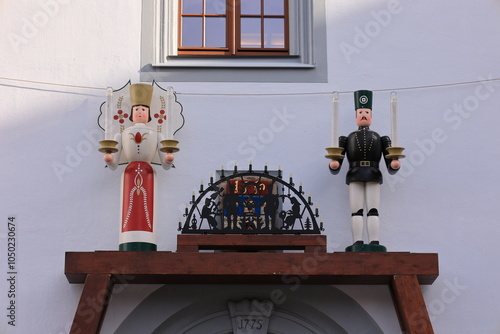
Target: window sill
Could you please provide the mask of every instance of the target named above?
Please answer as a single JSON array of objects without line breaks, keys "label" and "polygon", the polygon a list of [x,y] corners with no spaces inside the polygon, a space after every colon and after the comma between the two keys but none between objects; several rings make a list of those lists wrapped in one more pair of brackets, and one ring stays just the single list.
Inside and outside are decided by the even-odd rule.
[{"label": "window sill", "polygon": [[233,57],[229,58],[210,58],[202,57],[204,58],[192,57],[169,57],[167,62],[152,64],[152,67],[160,68],[175,67],[182,67],[186,68],[193,67],[224,68],[266,68],[311,69],[316,67],[315,64],[304,63],[300,62],[300,57],[283,57],[270,59],[270,58],[262,59],[264,58],[246,58],[236,59]]}]

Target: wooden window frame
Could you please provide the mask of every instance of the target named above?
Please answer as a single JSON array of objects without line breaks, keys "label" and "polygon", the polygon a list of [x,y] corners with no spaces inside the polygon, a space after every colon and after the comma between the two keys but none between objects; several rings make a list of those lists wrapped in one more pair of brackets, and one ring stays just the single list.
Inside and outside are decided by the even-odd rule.
[{"label": "wooden window frame", "polygon": [[[203,17],[202,32],[204,36],[205,22],[204,17],[226,17],[226,47],[187,47],[179,46],[177,51],[179,56],[272,56],[289,56],[290,53],[289,0],[284,0],[284,11],[283,15],[265,15],[263,12],[264,0],[261,0],[261,13],[253,15],[242,15],[241,12],[240,0],[226,0],[226,15],[208,14],[182,14],[182,0],[178,1],[178,43],[181,44],[182,38],[182,28],[183,17]],[[255,17],[261,19],[261,45],[264,46],[264,18],[280,18],[284,19],[284,48],[243,48],[240,46],[241,34],[241,17]]]}]

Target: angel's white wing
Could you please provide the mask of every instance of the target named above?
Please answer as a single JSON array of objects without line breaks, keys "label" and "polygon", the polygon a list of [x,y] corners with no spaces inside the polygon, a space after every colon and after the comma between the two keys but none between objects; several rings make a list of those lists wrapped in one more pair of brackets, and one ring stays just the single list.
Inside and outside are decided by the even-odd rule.
[{"label": "angel's white wing", "polygon": [[[106,112],[107,108],[108,100],[101,104],[100,113],[98,120],[98,124],[101,128],[110,133],[106,133],[106,137],[113,140],[117,134],[121,134],[125,128],[133,125],[130,119],[131,106],[130,99],[130,80],[121,88],[117,90],[114,90],[111,99],[111,112]],[[106,121],[109,123],[106,129]]]},{"label": "angel's white wing", "polygon": [[[149,123],[153,123],[156,127],[156,132],[163,134],[166,139],[167,135],[168,122],[172,122],[169,128],[173,131],[172,135],[176,135],[174,134],[183,127],[185,121],[182,113],[183,111],[182,105],[178,101],[174,91],[173,100],[169,105],[169,98],[167,89],[162,88],[157,82],[153,82],[153,97],[151,105],[151,113],[152,121]],[[172,119],[168,120],[168,106],[172,105]]]}]

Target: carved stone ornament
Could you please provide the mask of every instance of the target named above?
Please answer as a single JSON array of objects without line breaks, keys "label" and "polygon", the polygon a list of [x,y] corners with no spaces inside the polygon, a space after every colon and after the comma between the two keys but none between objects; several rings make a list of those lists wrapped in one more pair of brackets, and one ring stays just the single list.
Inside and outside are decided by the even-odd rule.
[{"label": "carved stone ornament", "polygon": [[267,334],[269,325],[270,317],[273,311],[274,305],[271,301],[267,300],[262,301],[255,299],[244,299],[239,301],[229,301],[228,304],[234,334]]}]

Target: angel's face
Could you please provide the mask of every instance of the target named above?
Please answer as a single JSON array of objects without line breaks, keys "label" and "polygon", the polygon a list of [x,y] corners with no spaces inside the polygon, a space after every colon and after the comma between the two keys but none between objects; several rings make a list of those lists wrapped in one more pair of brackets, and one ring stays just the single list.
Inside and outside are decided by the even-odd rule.
[{"label": "angel's face", "polygon": [[147,123],[149,120],[149,107],[141,105],[137,105],[139,106],[134,106],[132,109],[132,119],[133,123]]}]

